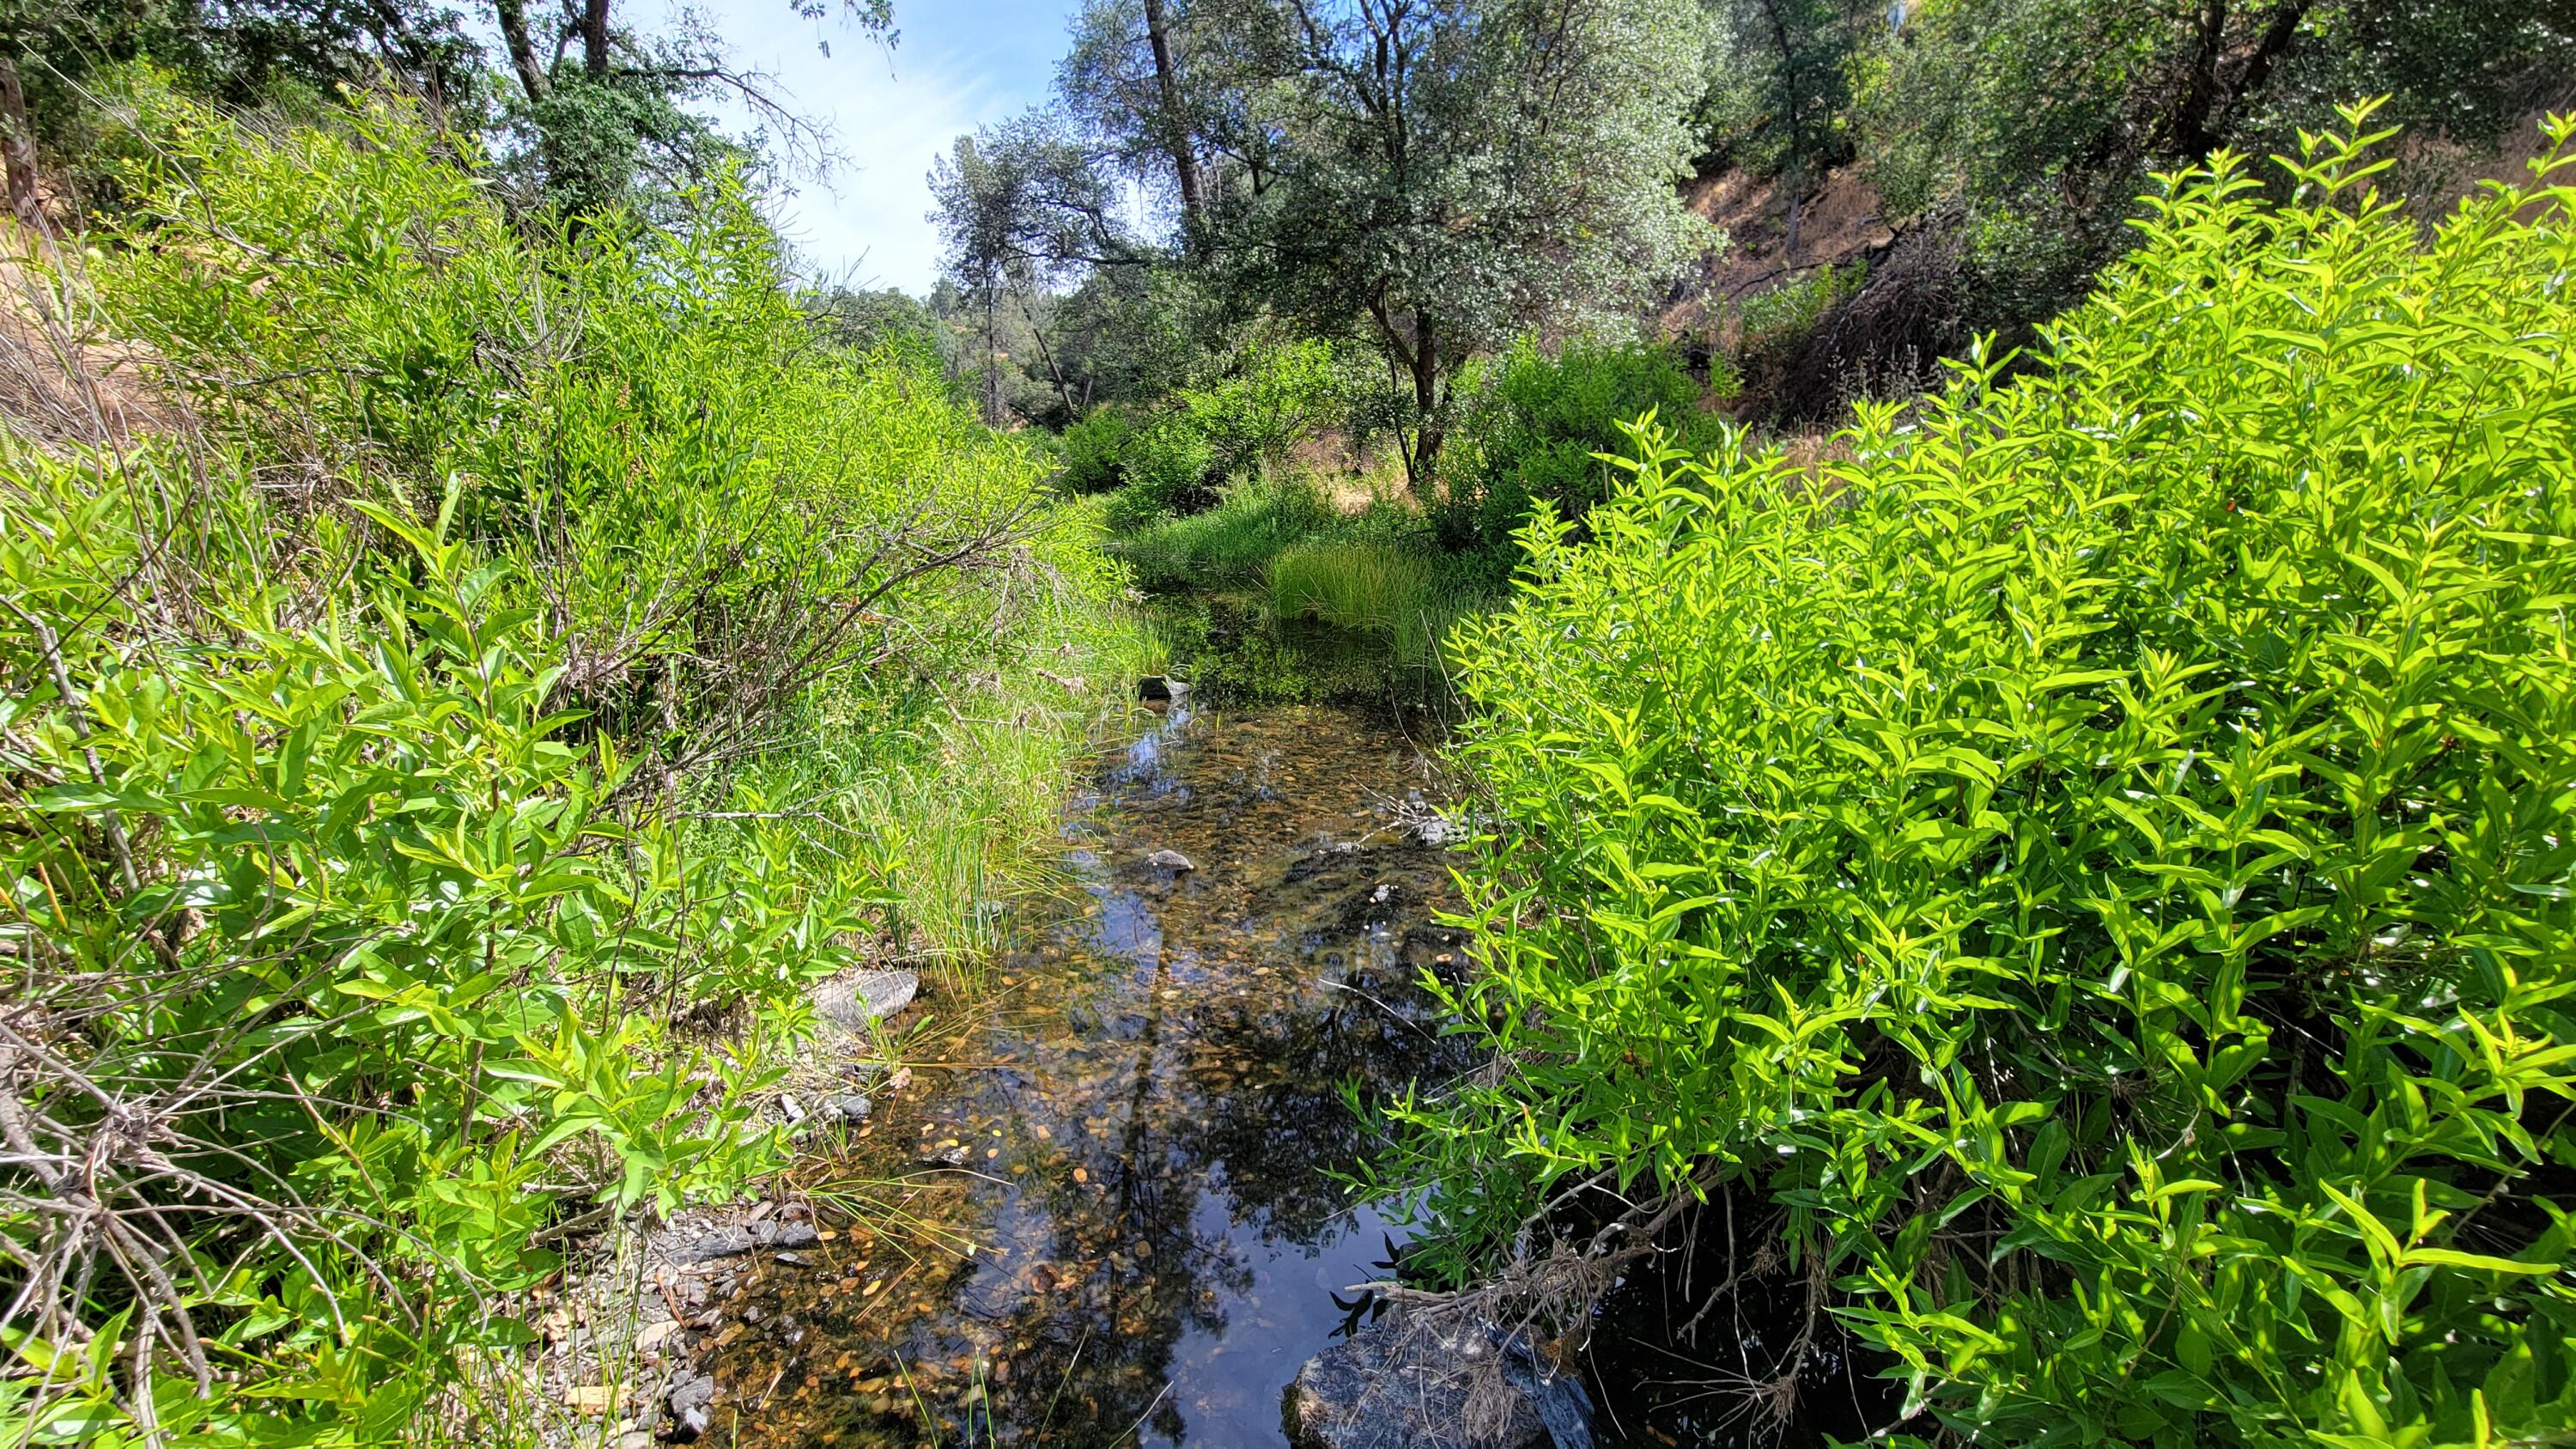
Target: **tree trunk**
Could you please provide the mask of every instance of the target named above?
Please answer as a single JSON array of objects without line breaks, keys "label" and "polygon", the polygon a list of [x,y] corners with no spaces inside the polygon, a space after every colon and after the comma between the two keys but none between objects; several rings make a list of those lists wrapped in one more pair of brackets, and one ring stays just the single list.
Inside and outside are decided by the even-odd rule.
[{"label": "tree trunk", "polygon": [[2295,41],[2299,27],[2310,7],[2310,0],[2285,0],[2275,11],[2261,39],[2230,92],[2220,120],[2212,129],[2222,135],[2231,128],[2237,108],[2249,97],[2263,90],[2275,65]]},{"label": "tree trunk", "polygon": [[1445,422],[1440,405],[1437,340],[1427,322],[1417,312],[1411,362],[1417,410],[1416,444],[1412,460],[1416,490],[1434,481],[1437,460],[1445,438]]},{"label": "tree trunk", "polygon": [[1167,22],[1162,0],[1143,0],[1147,33],[1154,63],[1166,145],[1173,162],[1185,217],[1193,223],[1201,217],[1204,203],[1200,172],[1192,139],[1180,109],[1179,86],[1171,51]]},{"label": "tree trunk", "polygon": [[2193,165],[2201,163],[2215,147],[2212,124],[2218,99],[2218,66],[2223,50],[2228,17],[2227,0],[2205,0],[2197,17],[2193,52],[2182,93],[2176,100],[2165,128],[2172,155]]},{"label": "tree trunk", "polygon": [[42,231],[43,222],[36,193],[37,160],[31,124],[26,109],[21,81],[13,60],[0,54],[0,153],[5,153],[6,190],[11,213],[26,227]]},{"label": "tree trunk", "polygon": [[547,79],[530,37],[523,0],[494,0],[497,18],[513,68],[529,101],[542,101],[547,91]]},{"label": "tree trunk", "polygon": [[610,29],[609,24],[610,0],[585,0],[581,31],[584,50],[584,68],[587,75],[596,78],[607,76],[610,58]]}]

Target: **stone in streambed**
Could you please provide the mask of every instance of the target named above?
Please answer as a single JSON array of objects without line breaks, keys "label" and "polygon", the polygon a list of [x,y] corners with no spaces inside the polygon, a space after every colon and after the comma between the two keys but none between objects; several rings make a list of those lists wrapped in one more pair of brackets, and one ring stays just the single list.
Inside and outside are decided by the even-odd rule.
[{"label": "stone in streambed", "polygon": [[1184,855],[1171,849],[1157,849],[1145,857],[1149,865],[1176,873],[1186,873],[1194,871],[1197,867]]},{"label": "stone in streambed", "polygon": [[1445,1326],[1396,1318],[1333,1346],[1308,1361],[1285,1393],[1282,1420],[1294,1449],[1591,1449],[1589,1398],[1571,1376],[1542,1374],[1521,1339],[1504,1344],[1484,1326]]},{"label": "stone in streambed", "polygon": [[706,1432],[711,1420],[710,1410],[715,1396],[716,1384],[712,1376],[702,1373],[685,1376],[673,1384],[665,1398],[671,1417],[664,1430],[666,1437],[679,1442],[694,1442]]},{"label": "stone in streambed", "polygon": [[913,1001],[920,985],[917,973],[910,971],[861,971],[826,982],[814,990],[813,1005],[818,1015],[850,1032],[866,1030],[875,1021],[899,1011]]}]

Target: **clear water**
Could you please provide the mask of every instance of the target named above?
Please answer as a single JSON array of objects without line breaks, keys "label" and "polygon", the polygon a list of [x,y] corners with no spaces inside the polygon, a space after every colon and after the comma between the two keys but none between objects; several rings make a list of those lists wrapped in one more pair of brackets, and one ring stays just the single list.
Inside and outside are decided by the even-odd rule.
[{"label": "clear water", "polygon": [[[869,1189],[973,1251],[906,1250],[900,1234],[855,1233],[758,1269],[737,1301],[749,1321],[720,1334],[718,1434],[745,1444],[1282,1445],[1281,1392],[1304,1361],[1358,1321],[1340,1289],[1385,1275],[1393,1227],[1336,1181],[1369,1147],[1344,1090],[1377,1095],[1459,1070],[1417,976],[1456,965],[1462,938],[1433,921],[1453,901],[1445,857],[1406,827],[1436,784],[1422,751],[1390,726],[1336,708],[1300,706],[1196,718],[1182,708],[1101,762],[1095,785],[1067,814],[1069,888],[1018,908],[1001,987],[974,1006],[980,1018],[878,1114],[836,1174],[897,1184]],[[1178,874],[1147,862],[1154,850],[1178,850],[1198,867]],[[922,1167],[925,1156],[963,1153],[964,1167]],[[932,998],[933,1013],[968,1008]]]}]

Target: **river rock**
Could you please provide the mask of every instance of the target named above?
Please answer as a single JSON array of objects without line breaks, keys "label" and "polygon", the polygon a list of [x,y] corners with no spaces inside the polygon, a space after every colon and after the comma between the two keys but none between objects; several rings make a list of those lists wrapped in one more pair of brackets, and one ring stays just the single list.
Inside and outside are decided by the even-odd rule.
[{"label": "river rock", "polygon": [[838,1094],[825,1098],[820,1105],[819,1113],[826,1121],[857,1122],[868,1118],[872,1111],[872,1100],[864,1094],[852,1092]]},{"label": "river rock", "polygon": [[863,1031],[874,1021],[901,1010],[915,998],[919,984],[917,972],[899,971],[863,971],[822,983],[814,992],[813,1005],[818,1015],[849,1031]]},{"label": "river rock", "polygon": [[1440,1325],[1397,1317],[1334,1345],[1307,1362],[1286,1392],[1282,1418],[1294,1449],[1591,1449],[1589,1398],[1572,1376],[1542,1374],[1521,1339],[1505,1344],[1483,1325]]},{"label": "river rock", "polygon": [[815,1246],[820,1240],[818,1230],[808,1222],[776,1223],[763,1221],[743,1226],[721,1226],[690,1243],[666,1248],[665,1255],[675,1266],[690,1267],[744,1255],[761,1248],[792,1249]]},{"label": "river rock", "polygon": [[1146,857],[1148,865],[1178,873],[1187,873],[1195,870],[1195,864],[1183,854],[1169,849],[1157,849]]},{"label": "river rock", "polygon": [[671,1416],[665,1428],[666,1436],[678,1442],[693,1442],[704,1434],[710,1423],[710,1409],[716,1393],[716,1383],[712,1376],[701,1373],[682,1377],[672,1385],[665,1399]]},{"label": "river rock", "polygon": [[685,1266],[711,1262],[748,1253],[759,1245],[751,1229],[742,1227],[720,1227],[690,1243],[670,1248],[667,1255],[673,1263]]}]

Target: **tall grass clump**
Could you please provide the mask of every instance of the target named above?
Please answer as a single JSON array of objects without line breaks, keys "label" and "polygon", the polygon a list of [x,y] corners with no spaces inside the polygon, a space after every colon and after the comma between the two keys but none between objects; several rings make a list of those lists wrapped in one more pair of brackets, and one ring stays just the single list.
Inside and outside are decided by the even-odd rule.
[{"label": "tall grass clump", "polygon": [[[11,979],[0,1037],[0,1274],[6,1293],[0,1432],[17,1441],[194,1444],[568,1438],[570,1410],[534,1400],[532,1297],[588,1234],[734,1194],[784,1162],[780,1123],[761,1106],[818,978],[889,955],[949,954],[975,938],[958,919],[1029,839],[1090,712],[1083,678],[1128,646],[1109,609],[1123,581],[1082,520],[1048,508],[1040,460],[979,426],[917,360],[832,348],[791,302],[777,240],[729,178],[651,232],[613,214],[533,237],[506,225],[471,147],[388,101],[314,124],[246,124],[160,93],[138,83],[131,223],[33,261],[26,305],[0,333],[13,377],[52,366],[68,404],[0,434],[0,949]],[[128,428],[88,360],[134,359],[161,385],[154,428]]]},{"label": "tall grass clump", "polygon": [[1662,1203],[1724,1197],[1733,1290],[1803,1301],[1809,1326],[1743,1387],[1776,1409],[1795,1402],[1801,1360],[1836,1322],[1874,1347],[1903,1382],[1913,1442],[2441,1444],[2554,1443],[2576,1419],[2576,707],[2576,296],[2568,122],[2534,185],[2475,198],[2426,235],[2374,193],[2365,108],[2285,162],[2292,200],[2274,207],[2231,155],[2150,197],[2136,251],[2050,331],[2039,367],[2009,384],[1981,357],[1910,414],[1866,405],[1825,482],[1735,441],[1690,458],[1643,431],[1633,480],[1591,514],[1588,545],[1542,511],[1517,605],[1462,629],[1453,647],[1478,710],[1463,747],[1500,815],[1471,874],[1482,976],[1456,1001],[1501,1065],[1403,1110],[1410,1148],[1388,1170],[1427,1183],[1438,1258],[1460,1277],[1517,1257],[1519,1285],[1573,1284],[1552,1308],[1579,1311],[1586,1275],[1532,1226],[1551,1208],[1656,1222]]},{"label": "tall grass clump", "polygon": [[1389,633],[1406,617],[1419,615],[1427,605],[1432,576],[1431,564],[1418,552],[1382,542],[1356,540],[1301,545],[1282,552],[1270,563],[1269,578],[1272,607],[1281,618],[1319,620],[1342,628]]},{"label": "tall grass clump", "polygon": [[1162,591],[1242,589],[1257,585],[1275,557],[1299,544],[1343,531],[1347,522],[1305,475],[1281,473],[1228,486],[1216,507],[1183,517],[1162,518],[1116,541],[1116,552],[1128,564],[1140,588]]}]

